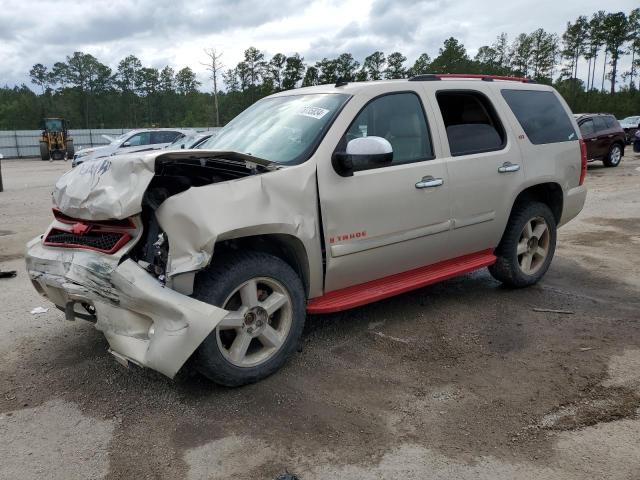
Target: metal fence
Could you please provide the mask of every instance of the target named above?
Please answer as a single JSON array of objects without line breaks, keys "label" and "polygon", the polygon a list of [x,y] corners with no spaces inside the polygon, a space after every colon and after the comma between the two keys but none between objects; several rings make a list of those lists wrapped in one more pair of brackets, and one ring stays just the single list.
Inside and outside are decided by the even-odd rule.
[{"label": "metal fence", "polygon": [[[39,157],[40,153],[39,148],[39,142],[42,130],[16,130],[14,131],[0,131],[0,154],[5,158]],[[109,144],[109,140],[101,135],[107,135],[115,137],[133,129],[72,129],[69,131],[74,141],[74,145],[76,152],[82,148]],[[217,127],[192,127],[197,131],[204,131],[217,130]]]}]

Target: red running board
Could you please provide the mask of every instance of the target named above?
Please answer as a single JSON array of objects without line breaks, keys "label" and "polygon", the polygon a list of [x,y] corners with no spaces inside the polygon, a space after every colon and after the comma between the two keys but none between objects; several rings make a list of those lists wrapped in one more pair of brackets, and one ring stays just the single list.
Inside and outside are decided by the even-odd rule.
[{"label": "red running board", "polygon": [[406,292],[455,277],[493,264],[496,260],[493,249],[479,252],[440,262],[432,265],[422,267],[350,287],[330,292],[322,296],[311,299],[307,305],[307,312],[313,314],[331,313],[349,309],[370,303]]}]

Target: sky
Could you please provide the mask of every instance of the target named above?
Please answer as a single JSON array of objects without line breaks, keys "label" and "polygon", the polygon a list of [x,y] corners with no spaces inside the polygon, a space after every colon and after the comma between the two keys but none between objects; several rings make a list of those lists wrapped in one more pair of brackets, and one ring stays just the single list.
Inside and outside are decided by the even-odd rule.
[{"label": "sky", "polygon": [[[242,60],[244,50],[251,45],[263,51],[267,57],[279,52],[288,55],[298,52],[310,63],[348,51],[361,63],[365,56],[377,50],[389,53],[397,50],[403,53],[411,64],[420,53],[427,52],[433,59],[446,38],[454,36],[463,42],[472,57],[481,45],[491,44],[499,33],[506,32],[511,40],[521,32],[530,32],[540,27],[561,35],[568,21],[574,21],[578,15],[590,15],[601,8],[609,12],[623,11],[627,13],[638,5],[636,0],[611,0],[607,2],[588,0],[484,0],[277,0],[191,0],[185,3],[174,0],[82,0],[0,0],[0,85],[30,84],[28,71],[36,62],[49,66],[76,51],[91,53],[114,70],[121,59],[130,54],[136,55],[145,66],[161,68],[167,64],[178,70],[187,65],[196,72],[204,90],[211,90],[203,62],[207,61],[204,48],[214,48],[223,53],[221,61],[228,69]],[[579,67],[586,76],[586,64]]]}]

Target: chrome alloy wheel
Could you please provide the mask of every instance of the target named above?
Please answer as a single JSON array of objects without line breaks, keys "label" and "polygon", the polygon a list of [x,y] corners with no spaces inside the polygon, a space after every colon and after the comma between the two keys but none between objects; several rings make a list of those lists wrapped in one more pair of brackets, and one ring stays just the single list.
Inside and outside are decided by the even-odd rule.
[{"label": "chrome alloy wheel", "polygon": [[621,149],[618,145],[614,145],[611,150],[610,155],[610,161],[612,165],[617,165],[620,161],[622,157],[622,153]]},{"label": "chrome alloy wheel", "polygon": [[228,315],[216,326],[216,336],[219,348],[226,360],[235,366],[244,368],[253,367],[262,364],[278,352],[286,340],[292,325],[292,301],[290,295],[281,283],[274,279],[265,277],[258,277],[245,282],[232,292],[225,302],[223,308],[229,311]]},{"label": "chrome alloy wheel", "polygon": [[522,272],[528,275],[534,275],[543,265],[548,254],[550,239],[550,230],[544,218],[540,216],[537,216],[528,221],[525,225],[521,233],[517,248],[518,263]]}]

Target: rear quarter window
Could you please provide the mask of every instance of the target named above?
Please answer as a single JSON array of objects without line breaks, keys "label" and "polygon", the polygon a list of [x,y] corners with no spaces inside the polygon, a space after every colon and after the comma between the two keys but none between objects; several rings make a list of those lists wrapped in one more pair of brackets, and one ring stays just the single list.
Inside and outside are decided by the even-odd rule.
[{"label": "rear quarter window", "polygon": [[578,139],[576,132],[564,108],[554,93],[549,91],[529,90],[517,90],[503,89],[502,95],[513,112],[528,138],[534,145],[573,141]]},{"label": "rear quarter window", "polygon": [[607,127],[610,128],[618,128],[619,126],[618,121],[612,116],[605,116],[604,119]]}]

